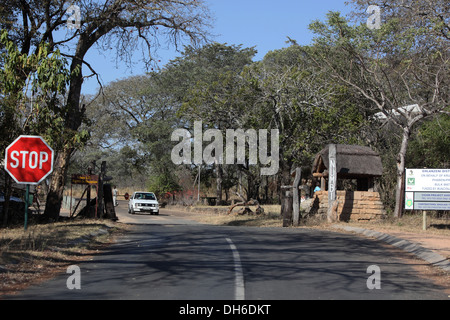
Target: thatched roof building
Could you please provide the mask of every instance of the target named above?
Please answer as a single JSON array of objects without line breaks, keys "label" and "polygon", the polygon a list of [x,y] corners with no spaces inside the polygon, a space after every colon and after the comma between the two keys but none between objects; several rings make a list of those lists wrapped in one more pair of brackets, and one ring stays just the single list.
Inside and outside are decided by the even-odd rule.
[{"label": "thatched roof building", "polygon": [[311,209],[310,214],[315,212],[332,217],[335,215],[339,221],[367,221],[382,218],[385,214],[384,207],[379,193],[375,191],[374,179],[383,175],[383,171],[382,162],[380,156],[368,147],[349,145],[336,145],[336,171],[338,180],[351,179],[357,181],[356,190],[353,185],[349,188],[343,184],[344,190],[336,191],[336,200],[332,206],[330,211],[328,200],[329,196],[326,181],[329,177],[329,152],[330,146],[325,147],[316,157],[313,164],[313,176],[320,179],[321,190],[314,193],[314,200]]},{"label": "thatched roof building", "polygon": [[[370,148],[361,146],[349,145],[337,145],[337,157],[336,162],[338,179],[347,179],[370,178],[383,176],[383,168],[380,156]],[[329,145],[317,155],[313,164],[313,173],[315,177],[328,177],[329,157]]]}]

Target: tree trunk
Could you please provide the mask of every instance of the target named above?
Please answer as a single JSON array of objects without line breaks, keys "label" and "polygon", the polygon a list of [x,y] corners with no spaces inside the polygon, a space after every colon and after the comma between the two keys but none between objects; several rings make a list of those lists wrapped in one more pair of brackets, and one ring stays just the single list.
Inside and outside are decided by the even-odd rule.
[{"label": "tree trunk", "polygon": [[411,135],[411,131],[409,127],[403,129],[403,134],[401,148],[398,154],[397,161],[397,174],[396,197],[396,202],[395,206],[394,217],[401,218],[403,210],[403,206],[404,194],[405,190],[404,187],[404,180],[406,161],[406,155],[410,137]]},{"label": "tree trunk", "polygon": [[98,218],[110,219],[111,220],[116,221],[118,220],[116,215],[115,208],[113,200],[113,197],[112,188],[110,184],[106,184],[104,185],[103,186],[103,195],[105,207],[105,214],[106,215],[97,217]]},{"label": "tree trunk", "polygon": [[291,227],[293,223],[293,194],[292,190],[286,189],[284,189],[283,194],[284,194],[282,210],[282,213],[281,213],[283,221],[283,226],[284,228]]},{"label": "tree trunk", "polygon": [[[43,216],[45,220],[57,221],[59,217],[60,213],[63,194],[69,164],[72,154],[75,149],[73,143],[74,138],[78,131],[82,123],[85,111],[85,108],[80,108],[80,103],[81,91],[83,80],[81,59],[73,58],[70,70],[72,75],[71,78],[67,102],[68,106],[65,121],[65,125],[66,129],[61,138],[61,147],[62,151],[58,152],[57,156],[54,163],[54,171],[52,175],[52,179],[47,197],[45,210]],[[76,51],[86,52],[81,50],[80,44]],[[83,57],[85,53],[81,53],[77,56]],[[77,68],[80,70],[76,72]]]},{"label": "tree trunk", "polygon": [[280,197],[281,205],[281,212],[283,220],[283,227],[287,227],[292,225],[292,192],[291,192],[290,197],[286,195],[286,191],[290,191],[282,187],[290,186],[291,184],[290,167],[283,160],[281,163],[281,184],[280,188],[281,192],[280,194],[281,198]]},{"label": "tree trunk", "polygon": [[63,196],[66,175],[68,169],[68,165],[72,151],[66,149],[57,154],[54,164],[54,171],[52,175],[52,178],[47,196],[45,209],[43,215],[45,220],[53,221],[57,221],[59,218]]},{"label": "tree trunk", "polygon": [[217,199],[216,204],[218,206],[222,205],[222,191],[223,173],[222,166],[218,163],[217,158],[215,162],[216,172],[216,195]]},{"label": "tree trunk", "polygon": [[247,201],[254,200],[260,200],[259,194],[260,182],[259,177],[255,176],[249,169],[247,172]]},{"label": "tree trunk", "polygon": [[269,187],[269,176],[265,176],[264,194],[264,202],[262,203],[267,204],[269,203],[269,193],[268,195]]},{"label": "tree trunk", "polygon": [[10,198],[12,194],[12,179],[6,171],[5,172],[5,189],[3,209],[3,225],[5,228],[8,224],[10,202]]}]

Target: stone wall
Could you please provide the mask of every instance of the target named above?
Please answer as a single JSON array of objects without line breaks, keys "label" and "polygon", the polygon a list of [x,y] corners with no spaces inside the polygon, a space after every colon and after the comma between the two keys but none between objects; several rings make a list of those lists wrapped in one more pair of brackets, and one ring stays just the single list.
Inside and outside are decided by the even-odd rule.
[{"label": "stone wall", "polygon": [[[337,191],[337,199],[338,203],[337,212],[339,221],[369,221],[383,218],[386,214],[379,192],[346,191]],[[328,191],[319,191],[314,194],[314,200],[311,206],[310,214],[320,214],[326,216],[328,208]]]}]

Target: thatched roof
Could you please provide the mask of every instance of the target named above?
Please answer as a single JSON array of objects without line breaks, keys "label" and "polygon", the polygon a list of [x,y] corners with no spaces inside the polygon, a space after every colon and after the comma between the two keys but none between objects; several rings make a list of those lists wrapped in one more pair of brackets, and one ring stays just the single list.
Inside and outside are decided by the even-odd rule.
[{"label": "thatched roof", "polygon": [[[337,167],[338,177],[345,178],[372,177],[381,177],[383,170],[381,159],[379,155],[371,149],[367,147],[350,145],[337,145]],[[328,170],[329,162],[329,145],[317,155],[313,164],[313,173],[323,173]]]}]

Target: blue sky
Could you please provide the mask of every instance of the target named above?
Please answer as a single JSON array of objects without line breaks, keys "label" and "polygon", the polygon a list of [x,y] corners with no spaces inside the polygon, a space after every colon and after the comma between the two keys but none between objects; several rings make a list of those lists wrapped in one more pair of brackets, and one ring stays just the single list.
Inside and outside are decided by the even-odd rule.
[{"label": "blue sky", "polygon": [[[211,33],[217,35],[213,40],[217,42],[238,45],[242,44],[244,48],[256,46],[258,53],[254,60],[261,60],[266,53],[272,50],[280,49],[287,46],[286,41],[288,36],[303,45],[311,43],[312,35],[307,26],[315,19],[324,20],[328,11],[339,11],[345,14],[350,11],[350,7],[345,5],[345,0],[259,0],[209,0],[211,13],[215,19]],[[144,74],[146,70],[138,63],[131,69],[122,64],[117,65],[114,59],[114,51],[107,55],[101,54],[93,47],[86,59],[99,74],[104,85],[116,80],[123,79],[133,75]],[[180,54],[172,50],[164,51],[160,49],[157,53],[161,60],[160,67]],[[99,86],[94,78],[86,81],[83,87],[83,94],[95,94]],[[137,59],[140,54],[135,54]],[[88,74],[88,69],[83,73]]]}]

